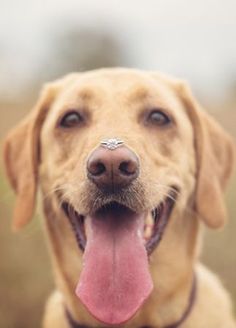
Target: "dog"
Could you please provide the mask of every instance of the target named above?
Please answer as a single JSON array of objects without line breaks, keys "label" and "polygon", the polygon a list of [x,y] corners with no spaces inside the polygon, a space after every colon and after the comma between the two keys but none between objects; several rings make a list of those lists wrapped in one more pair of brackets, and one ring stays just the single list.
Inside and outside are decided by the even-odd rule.
[{"label": "dog", "polygon": [[56,280],[56,289],[48,300],[43,321],[43,328],[103,327],[202,328],[236,328],[230,298],[217,277],[199,262],[202,224],[215,228],[223,227],[226,217],[226,210],[223,198],[223,193],[233,168],[234,148],[232,140],[214,120],[201,107],[194,98],[186,82],[158,73],[119,68],[111,68],[79,73],[73,73],[51,83],[46,84],[34,109],[5,139],[4,156],[7,175],[16,195],[13,217],[13,229],[18,230],[28,223],[33,216],[38,188],[42,197],[46,231]]}]

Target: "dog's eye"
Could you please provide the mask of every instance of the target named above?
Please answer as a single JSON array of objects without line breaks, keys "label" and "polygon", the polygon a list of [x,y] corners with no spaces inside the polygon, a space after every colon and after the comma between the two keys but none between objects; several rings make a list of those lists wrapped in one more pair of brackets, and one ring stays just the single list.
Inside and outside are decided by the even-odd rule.
[{"label": "dog's eye", "polygon": [[169,116],[161,111],[162,110],[154,110],[150,112],[147,118],[147,121],[155,125],[162,126],[169,125],[167,124],[171,123],[171,120]]},{"label": "dog's eye", "polygon": [[71,128],[79,125],[83,122],[83,118],[82,115],[75,111],[73,111],[64,115],[61,119],[59,125],[61,127],[67,128]]}]

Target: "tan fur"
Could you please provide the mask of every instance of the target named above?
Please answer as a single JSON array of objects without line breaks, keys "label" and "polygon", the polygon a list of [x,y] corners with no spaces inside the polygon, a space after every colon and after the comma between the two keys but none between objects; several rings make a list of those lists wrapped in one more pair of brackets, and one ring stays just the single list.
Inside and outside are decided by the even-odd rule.
[{"label": "tan fur", "polygon": [[[43,328],[64,328],[68,327],[64,312],[65,304],[76,320],[83,324],[94,327],[101,326],[85,309],[74,294],[74,289],[82,268],[82,253],[78,248],[72,231],[67,219],[61,209],[56,194],[59,189],[65,199],[69,200],[77,210],[86,211],[90,195],[86,173],[86,159],[104,137],[120,137],[138,155],[141,165],[141,175],[139,181],[143,188],[142,203],[150,210],[163,199],[167,191],[166,186],[177,184],[181,190],[162,241],[150,257],[150,270],[154,284],[154,289],[150,297],[133,319],[123,327],[136,327],[148,326],[160,328],[177,321],[182,315],[186,308],[192,283],[193,272],[196,272],[198,283],[196,302],[191,313],[182,326],[184,328],[236,328],[229,298],[219,281],[214,275],[198,263],[199,249],[200,225],[204,222],[211,228],[221,227],[225,223],[226,212],[223,200],[223,193],[233,166],[233,146],[230,139],[214,120],[204,113],[193,97],[185,83],[160,74],[122,69],[105,69],[81,74],[73,74],[46,86],[36,107],[26,120],[10,133],[5,144],[5,160],[8,177],[17,197],[14,215],[14,227],[18,229],[28,222],[33,214],[37,185],[39,183],[43,197],[46,231],[48,236],[57,286],[57,291],[52,295],[47,304]],[[87,118],[87,123],[76,130],[64,131],[58,127],[58,119],[69,109],[80,109]],[[144,125],[145,112],[153,108],[163,108],[172,116],[175,123],[166,129]]]}]

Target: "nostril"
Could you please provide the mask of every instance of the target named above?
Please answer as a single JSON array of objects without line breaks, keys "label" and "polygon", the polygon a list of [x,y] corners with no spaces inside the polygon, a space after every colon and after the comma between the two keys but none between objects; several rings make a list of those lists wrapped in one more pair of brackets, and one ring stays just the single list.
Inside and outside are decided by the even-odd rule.
[{"label": "nostril", "polygon": [[105,165],[101,162],[93,162],[95,163],[90,163],[88,170],[91,175],[96,176],[103,175],[101,174],[105,173],[106,169]]},{"label": "nostril", "polygon": [[132,175],[136,173],[137,171],[137,163],[133,161],[124,161],[119,165],[119,169],[122,174],[127,175]]}]

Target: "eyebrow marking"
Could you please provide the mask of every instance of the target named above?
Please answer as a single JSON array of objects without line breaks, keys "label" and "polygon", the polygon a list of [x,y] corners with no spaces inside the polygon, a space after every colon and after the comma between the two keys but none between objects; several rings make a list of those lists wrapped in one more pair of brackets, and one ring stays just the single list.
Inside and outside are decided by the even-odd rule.
[{"label": "eyebrow marking", "polygon": [[129,92],[129,93],[128,97],[130,101],[142,101],[150,97],[150,93],[148,89],[144,86],[138,85],[139,86],[134,86]]},{"label": "eyebrow marking", "polygon": [[83,88],[83,89],[79,91],[78,95],[83,101],[87,101],[87,102],[95,98],[95,93],[93,89],[86,87],[88,88]]}]

